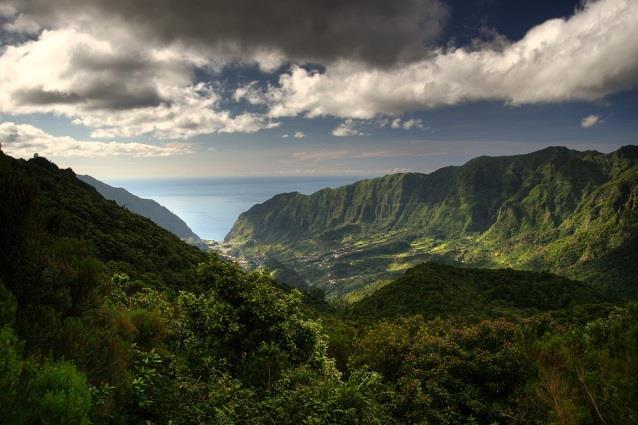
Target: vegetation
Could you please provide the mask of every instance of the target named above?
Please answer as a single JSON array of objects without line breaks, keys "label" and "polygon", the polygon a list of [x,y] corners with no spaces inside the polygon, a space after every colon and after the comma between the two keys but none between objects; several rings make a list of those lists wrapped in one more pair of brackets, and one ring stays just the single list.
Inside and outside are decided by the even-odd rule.
[{"label": "vegetation", "polygon": [[351,368],[366,366],[382,374],[392,389],[392,415],[401,423],[419,424],[498,423],[521,424],[630,424],[636,422],[638,386],[634,375],[638,366],[637,305],[631,305],[628,309],[615,310],[609,317],[596,320],[583,327],[563,326],[541,317],[517,323],[505,320],[482,321],[473,325],[453,324],[448,321],[426,321],[420,316],[376,324],[356,340],[350,360]]},{"label": "vegetation", "polygon": [[163,206],[153,200],[140,198],[123,189],[110,186],[88,175],[79,175],[78,178],[82,181],[94,187],[104,198],[114,201],[119,205],[135,213],[148,218],[158,225],[174,234],[183,240],[195,245],[205,247],[198,236],[193,232],[183,220]]},{"label": "vegetation", "polygon": [[[213,254],[207,256],[151,222],[103,199],[95,190],[78,180],[70,170],[60,170],[42,157],[20,162],[0,154],[0,347],[0,424],[311,424],[635,424],[638,420],[638,306],[607,295],[595,287],[544,273],[459,269],[430,263],[407,271],[404,276],[343,311],[324,303],[317,291],[304,293],[274,280],[267,270],[247,271]],[[281,268],[280,274],[293,281],[296,275]]]},{"label": "vegetation", "polygon": [[[92,260],[99,260],[109,273],[121,272],[129,275],[134,280],[142,279],[158,287],[176,289],[188,289],[193,281],[194,265],[204,260],[206,255],[194,247],[185,246],[176,236],[158,227],[150,220],[130,212],[103,198],[90,186],[78,180],[72,170],[61,170],[44,158],[36,157],[28,161],[15,160],[0,153],[0,198],[2,202],[0,219],[0,270],[9,275],[4,281],[8,286],[13,282],[58,278],[49,270],[55,269],[61,258],[86,259],[86,269],[94,268],[92,273],[98,273],[99,266]],[[47,276],[35,276],[46,271]]]},{"label": "vegetation", "polygon": [[612,300],[610,295],[589,285],[550,274],[511,270],[463,269],[442,265],[429,263],[420,265],[408,270],[403,276],[359,301],[348,306],[347,311],[352,317],[375,320],[411,316],[418,314],[429,319],[463,317],[465,321],[488,319],[503,317],[527,317],[544,312],[557,316],[570,312],[572,319],[581,314],[586,319],[589,314],[599,314],[605,307],[604,300]]},{"label": "vegetation", "polygon": [[[430,174],[407,173],[390,175],[335,189],[325,189],[308,196],[297,193],[280,194],[240,215],[225,241],[234,247],[234,256],[242,256],[258,266],[276,260],[296,270],[309,284],[321,286],[331,298],[337,299],[375,283],[394,279],[409,267],[428,261],[475,267],[508,267],[540,271],[548,270],[571,278],[586,279],[622,292],[637,292],[634,269],[638,263],[635,236],[638,232],[638,146],[627,146],[609,154],[601,154],[593,151],[579,152],[561,148],[549,148],[525,155],[505,157],[479,157],[459,167],[446,167]],[[624,252],[622,264],[615,262],[617,252]]]}]

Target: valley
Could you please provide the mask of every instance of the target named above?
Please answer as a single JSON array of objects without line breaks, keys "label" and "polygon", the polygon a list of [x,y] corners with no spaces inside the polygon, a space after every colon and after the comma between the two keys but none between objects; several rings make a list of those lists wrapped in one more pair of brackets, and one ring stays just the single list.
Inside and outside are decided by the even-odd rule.
[{"label": "valley", "polygon": [[[625,238],[584,264],[596,279],[574,280],[545,271],[537,272],[506,268],[513,256],[506,246],[495,250],[488,231],[479,232],[468,223],[447,239],[412,218],[385,220],[383,232],[372,232],[376,225],[368,212],[364,221],[321,230],[323,238],[300,237],[289,245],[269,232],[273,244],[243,243],[251,256],[236,263],[234,243],[212,244],[214,250],[206,254],[150,220],[108,200],[69,169],[61,169],[42,156],[20,161],[0,153],[0,401],[1,423],[29,425],[49,416],[53,425],[126,423],[191,424],[227,423],[410,424],[426,419],[432,424],[481,423],[551,423],[558,413],[593,423],[598,414],[591,399],[604,406],[604,415],[619,424],[631,424],[638,414],[635,410],[638,308],[630,284],[635,252]],[[613,201],[615,218],[609,231],[632,227],[635,216],[630,186],[611,199],[605,186],[587,190],[574,218],[593,197],[599,207],[595,217],[605,217],[607,203]],[[566,413],[558,410],[552,399],[575,406]],[[601,286],[599,264],[605,265],[609,283]],[[621,181],[631,181],[631,167],[620,171]],[[572,391],[556,393],[552,388],[557,384]],[[404,182],[406,175],[379,179]],[[398,229],[401,219],[414,224]],[[428,210],[414,204],[414,211]]]},{"label": "valley", "polygon": [[242,214],[226,238],[224,251],[250,265],[265,266],[273,262],[298,271],[310,285],[323,288],[330,299],[357,297],[401,274],[407,268],[426,261],[477,267],[508,267],[531,270],[548,270],[573,278],[586,278],[632,291],[636,290],[632,275],[619,276],[612,283],[596,270],[604,268],[605,254],[633,245],[638,231],[635,201],[638,197],[638,147],[628,146],[610,154],[571,151],[563,148],[551,148],[525,155],[493,158],[477,158],[460,167],[448,167],[429,174],[397,174],[305,195],[293,193],[278,195]]}]

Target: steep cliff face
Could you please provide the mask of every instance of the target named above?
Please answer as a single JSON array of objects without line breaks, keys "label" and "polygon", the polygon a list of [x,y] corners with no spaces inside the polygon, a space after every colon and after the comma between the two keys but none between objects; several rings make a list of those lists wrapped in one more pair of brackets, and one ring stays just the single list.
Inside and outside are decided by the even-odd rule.
[{"label": "steep cliff face", "polygon": [[[581,266],[622,245],[636,230],[636,188],[638,184],[638,147],[628,146],[609,154],[588,151],[581,152],[555,147],[528,154],[508,157],[478,157],[459,167],[446,167],[430,174],[407,173],[366,180],[336,189],[325,189],[310,195],[291,193],[278,195],[262,204],[256,205],[239,217],[225,241],[237,246],[237,253],[258,262],[265,257],[273,257],[297,266],[311,283],[336,286],[341,278],[338,264],[349,258],[347,265],[358,266],[351,258],[353,253],[360,259],[369,258],[365,252],[373,250],[379,262],[370,268],[362,264],[346,280],[358,273],[368,274],[368,283],[402,269],[416,261],[434,256],[483,266],[504,265],[535,269],[549,269],[578,278]],[[305,257],[323,261],[323,269],[304,263]]]}]

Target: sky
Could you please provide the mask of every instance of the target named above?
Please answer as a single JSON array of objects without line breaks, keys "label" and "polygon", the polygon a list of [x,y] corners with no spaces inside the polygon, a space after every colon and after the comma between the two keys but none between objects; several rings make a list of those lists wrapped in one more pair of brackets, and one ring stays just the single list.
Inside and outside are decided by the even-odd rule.
[{"label": "sky", "polygon": [[429,172],[446,165],[460,164],[476,156],[520,154],[556,145],[609,152],[628,144],[638,144],[638,0],[549,1],[469,0],[161,0],[0,0],[0,142],[5,153],[25,159],[38,152],[64,167],[100,178],[133,178],[292,175],[378,175],[407,171]]}]

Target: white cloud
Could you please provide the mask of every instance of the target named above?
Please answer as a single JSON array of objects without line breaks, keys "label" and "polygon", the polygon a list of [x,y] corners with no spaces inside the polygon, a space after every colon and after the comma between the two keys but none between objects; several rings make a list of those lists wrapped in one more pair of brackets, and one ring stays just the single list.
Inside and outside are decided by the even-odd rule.
[{"label": "white cloud", "polygon": [[585,117],[581,120],[581,127],[584,128],[589,128],[594,126],[602,122],[601,117],[597,115],[592,114]]},{"label": "white cloud", "polygon": [[239,87],[234,91],[233,96],[233,100],[237,102],[243,100],[253,105],[262,103],[263,95],[258,86],[258,81],[251,81],[249,83]]},{"label": "white cloud", "polygon": [[297,139],[300,139],[305,138],[305,134],[303,133],[304,132],[298,131],[294,133],[293,137]]},{"label": "white cloud", "polygon": [[358,136],[364,135],[364,133],[357,128],[357,124],[354,120],[350,119],[346,119],[343,123],[340,124],[332,130],[332,134],[337,137]]},{"label": "white cloud", "polygon": [[393,119],[390,125],[392,129],[400,129],[409,130],[413,128],[419,128],[419,129],[423,128],[423,123],[421,119],[416,119],[412,118],[407,120],[402,121],[400,118]]},{"label": "white cloud", "polygon": [[283,133],[282,138],[289,138],[289,135],[288,134],[284,134]]},{"label": "white cloud", "polygon": [[327,67],[324,73],[293,66],[289,72],[281,75],[277,86],[270,87],[260,100],[269,106],[270,115],[274,117],[294,116],[302,114],[308,117],[333,116],[348,118],[368,119],[381,115],[398,115],[406,112],[473,101],[498,100],[513,104],[599,99],[611,93],[632,88],[638,84],[638,0],[600,0],[586,2],[583,8],[569,19],[551,19],[531,29],[520,41],[496,48],[484,47],[480,50],[457,49],[449,51],[439,50],[430,57],[398,68],[376,69],[360,63],[344,60]]},{"label": "white cloud", "polygon": [[421,119],[410,119],[403,122],[402,128],[406,130],[409,130],[413,128],[423,128],[423,124]]},{"label": "white cloud", "polygon": [[348,118],[332,130],[332,134],[337,137],[356,136],[362,136],[366,135],[364,128],[376,127],[381,128],[389,126],[393,129],[402,129],[407,130],[424,128],[422,119],[412,118],[405,120],[398,118],[391,119],[385,118],[380,118],[376,120],[357,120]]},{"label": "white cloud", "polygon": [[168,156],[191,153],[190,147],[185,144],[171,144],[159,146],[141,143],[106,142],[100,141],[84,141],[69,137],[54,136],[45,132],[39,128],[25,124],[18,124],[11,122],[2,122],[0,126],[0,142],[4,152],[15,157],[28,158],[37,153],[41,155],[55,157],[93,157],[120,156],[124,155],[138,157]]},{"label": "white cloud", "polygon": [[267,120],[268,121],[262,120],[264,119],[260,117],[256,117],[260,122],[264,126],[261,128],[270,129],[276,128],[280,127],[281,123],[279,122]]},{"label": "white cloud", "polygon": [[[393,67],[373,67],[370,60],[345,59],[347,54],[329,55],[324,59],[325,72],[320,72],[293,65],[288,72],[281,74],[276,84],[262,87],[254,81],[227,94],[220,82],[197,83],[195,69],[209,71],[212,78],[227,65],[243,65],[257,62],[264,71],[274,71],[280,64],[296,59],[275,46],[217,46],[210,43],[188,43],[189,38],[139,37],[144,31],[126,23],[118,13],[105,20],[100,14],[106,3],[95,1],[73,14],[71,4],[50,6],[47,2],[32,2],[31,8],[23,8],[19,0],[7,3],[0,0],[0,15],[6,17],[5,29],[17,33],[38,31],[37,25],[47,28],[33,40],[22,42],[20,37],[0,51],[0,114],[10,115],[50,113],[71,118],[75,124],[89,127],[93,138],[131,137],[146,134],[162,139],[185,139],[203,134],[224,133],[250,133],[279,126],[276,118],[302,115],[307,117],[336,116],[347,120],[332,130],[335,137],[362,134],[363,121],[378,117],[390,120],[387,125],[408,130],[423,127],[421,120],[397,118],[404,113],[466,102],[494,100],[515,104],[599,99],[611,93],[637,87],[638,78],[638,0],[588,0],[570,19],[552,19],[533,28],[519,41],[509,42],[496,34],[493,43],[474,43],[471,48],[439,49],[428,54],[400,56],[411,59]],[[224,106],[227,100],[243,101],[252,107],[246,111],[233,114]],[[44,12],[32,16],[28,13],[41,7]],[[304,133],[299,132],[291,137],[302,138]],[[377,56],[373,48],[367,56]]]},{"label": "white cloud", "polygon": [[258,114],[242,113],[234,116],[228,111],[219,109],[220,96],[212,83],[193,83],[193,67],[202,65],[206,60],[188,52],[168,49],[147,51],[126,38],[115,42],[96,38],[90,34],[71,29],[43,31],[37,39],[15,46],[8,46],[0,58],[0,114],[52,113],[72,118],[74,123],[92,128],[92,137],[129,137],[144,134],[151,134],[160,139],[183,139],[202,134],[239,132],[252,133],[264,128],[271,128],[279,124]]}]

